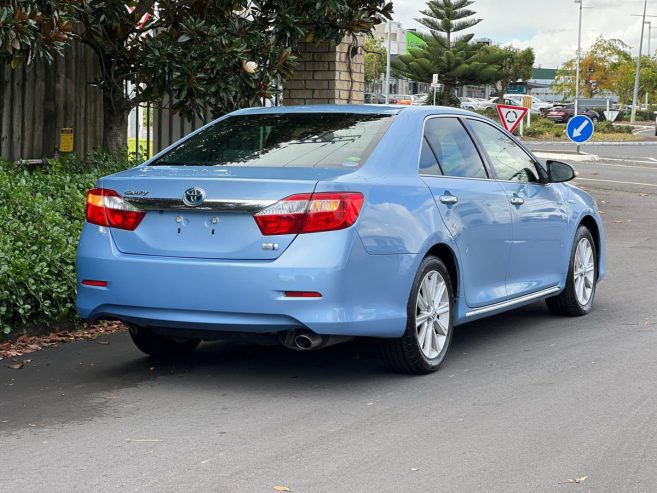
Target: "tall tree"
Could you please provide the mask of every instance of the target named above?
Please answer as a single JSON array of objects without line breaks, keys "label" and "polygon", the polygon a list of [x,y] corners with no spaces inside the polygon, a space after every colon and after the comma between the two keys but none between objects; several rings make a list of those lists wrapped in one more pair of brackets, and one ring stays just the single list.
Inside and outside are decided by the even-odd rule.
[{"label": "tall tree", "polygon": [[[606,39],[601,36],[596,41],[583,55],[580,61],[580,84],[581,92],[585,97],[592,98],[603,91],[612,91],[624,75],[621,67],[632,60],[628,45],[617,39]],[[558,70],[552,88],[555,92],[563,94],[564,98],[574,97],[576,93],[576,59],[574,58],[565,62],[563,66]]]},{"label": "tall tree", "polygon": [[427,44],[425,48],[410,49],[409,54],[399,56],[393,63],[396,72],[417,81],[430,82],[433,73],[438,73],[443,89],[440,99],[440,104],[457,106],[459,102],[455,95],[455,88],[464,85],[493,82],[496,71],[494,63],[499,61],[499,54],[481,51],[484,45],[473,41],[474,34],[459,34],[477,25],[482,20],[475,18],[476,12],[468,8],[473,4],[474,0],[435,0],[427,2],[427,9],[420,12],[424,17],[416,20],[429,29],[429,34],[419,34]]},{"label": "tall tree", "polygon": [[387,54],[386,48],[384,47],[380,38],[373,37],[369,37],[365,40],[364,47],[364,71],[365,85],[369,88],[375,81],[379,80],[381,76],[386,70]]},{"label": "tall tree", "polygon": [[[22,61],[28,64],[38,57],[47,59],[60,52],[66,43],[80,42],[90,47],[97,56],[100,67],[100,77],[95,83],[102,89],[104,105],[104,146],[112,152],[122,152],[126,146],[127,120],[130,109],[142,101],[157,101],[166,98],[175,102],[172,109],[189,118],[208,106],[215,115],[257,103],[282,84],[296,65],[295,49],[300,41],[315,42],[331,41],[338,42],[348,33],[370,32],[376,24],[391,16],[392,4],[381,0],[38,0],[0,0],[0,59],[15,67]],[[126,86],[137,88],[126,94]]]},{"label": "tall tree", "polygon": [[482,49],[482,52],[490,57],[496,57],[499,61],[495,64],[496,68],[495,81],[500,95],[499,102],[503,104],[504,95],[512,83],[519,81],[526,81],[531,78],[533,66],[535,61],[535,54],[533,48],[527,48],[523,50],[510,46],[502,47],[492,46],[488,46]]}]

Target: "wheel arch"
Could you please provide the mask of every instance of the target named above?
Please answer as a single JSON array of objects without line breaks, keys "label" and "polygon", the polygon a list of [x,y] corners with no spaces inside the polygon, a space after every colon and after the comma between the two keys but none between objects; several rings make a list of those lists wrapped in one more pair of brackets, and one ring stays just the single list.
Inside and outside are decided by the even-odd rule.
[{"label": "wheel arch", "polygon": [[602,256],[601,253],[602,242],[600,229],[596,220],[590,215],[584,215],[581,219],[578,225],[578,229],[581,226],[585,226],[590,232],[593,238],[596,251],[597,261],[596,277],[598,277],[600,272],[600,264]]},{"label": "wheel arch", "polygon": [[442,260],[448,271],[452,285],[454,296],[458,297],[460,286],[458,261],[455,253],[450,246],[444,243],[439,243],[432,246],[424,257],[433,256]]}]

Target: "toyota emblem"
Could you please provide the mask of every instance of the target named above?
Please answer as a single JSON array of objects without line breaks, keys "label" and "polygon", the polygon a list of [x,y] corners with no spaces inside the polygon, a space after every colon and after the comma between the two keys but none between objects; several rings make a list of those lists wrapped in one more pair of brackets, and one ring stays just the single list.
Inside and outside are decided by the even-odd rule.
[{"label": "toyota emblem", "polygon": [[190,207],[197,207],[201,205],[204,201],[206,197],[206,192],[202,188],[194,187],[186,190],[183,195],[183,203]]}]

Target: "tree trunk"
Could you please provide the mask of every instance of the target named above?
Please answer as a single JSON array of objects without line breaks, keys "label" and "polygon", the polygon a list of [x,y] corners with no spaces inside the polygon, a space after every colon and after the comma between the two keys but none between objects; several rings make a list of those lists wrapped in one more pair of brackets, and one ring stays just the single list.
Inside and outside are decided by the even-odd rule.
[{"label": "tree trunk", "polygon": [[122,94],[117,95],[116,94],[103,94],[104,111],[103,118],[103,148],[116,157],[124,157],[127,153],[127,139],[129,108]]}]

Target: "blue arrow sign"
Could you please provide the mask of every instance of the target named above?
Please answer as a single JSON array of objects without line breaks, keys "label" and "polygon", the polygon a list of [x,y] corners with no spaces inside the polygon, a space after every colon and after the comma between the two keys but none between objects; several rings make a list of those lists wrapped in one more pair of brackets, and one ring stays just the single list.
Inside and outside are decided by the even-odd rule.
[{"label": "blue arrow sign", "polygon": [[571,118],[567,125],[567,135],[571,141],[579,144],[588,141],[592,136],[594,132],[594,123],[587,115],[578,115],[572,118]]}]

